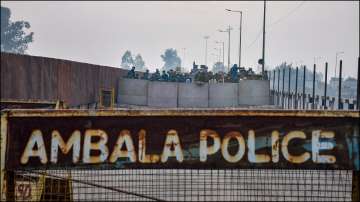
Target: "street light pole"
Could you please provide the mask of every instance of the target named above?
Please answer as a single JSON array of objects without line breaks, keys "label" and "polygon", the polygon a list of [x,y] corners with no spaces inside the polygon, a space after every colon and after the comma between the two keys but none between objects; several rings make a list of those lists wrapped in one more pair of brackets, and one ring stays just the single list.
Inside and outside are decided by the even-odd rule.
[{"label": "street light pole", "polygon": [[264,1],[264,7],[263,22],[263,41],[262,56],[262,76],[264,76],[265,60],[265,24],[266,20],[265,22],[266,12],[266,1]]},{"label": "street light pole", "polygon": [[336,52],[336,58],[335,71],[335,76],[333,77],[337,78],[336,77],[337,63],[338,55],[345,53],[342,51],[338,52]]},{"label": "street light pole", "polygon": [[213,48],[217,51],[219,51],[218,57],[216,62],[220,62],[221,52],[221,48]]},{"label": "street light pole", "polygon": [[226,11],[240,13],[240,20],[239,24],[240,22],[239,28],[240,26],[239,30],[240,28],[239,35],[239,62],[238,64],[240,68],[241,66],[241,46],[242,30],[242,11],[232,10],[230,9],[226,9]]},{"label": "street light pole", "polygon": [[209,38],[209,36],[204,36],[205,42],[205,64],[207,67],[207,41]]},{"label": "street light pole", "polygon": [[216,44],[221,44],[222,46],[222,62],[224,66],[224,42],[222,41],[215,41]]},{"label": "street light pole", "polygon": [[186,48],[183,48],[184,52],[183,61],[183,65],[182,65],[184,68],[185,70],[185,60],[186,52]]},{"label": "street light pole", "polygon": [[229,73],[230,63],[230,26],[229,24],[228,31],[228,71]]},{"label": "street light pole", "polygon": [[316,64],[317,59],[321,59],[323,57],[321,56],[317,57],[314,57],[314,64]]},{"label": "street light pole", "polygon": [[228,32],[228,67],[227,68],[229,73],[230,63],[230,32],[232,28],[231,28],[229,24],[227,31],[226,29],[226,31],[222,30],[217,30],[220,32]]}]

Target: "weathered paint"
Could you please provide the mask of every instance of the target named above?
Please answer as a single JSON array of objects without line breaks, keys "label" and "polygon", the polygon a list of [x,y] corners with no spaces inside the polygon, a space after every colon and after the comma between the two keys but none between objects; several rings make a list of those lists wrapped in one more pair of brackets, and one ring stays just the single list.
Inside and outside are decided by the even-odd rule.
[{"label": "weathered paint", "polygon": [[[97,163],[101,163],[105,162],[105,161],[109,155],[109,150],[106,144],[108,140],[108,137],[105,131],[97,129],[89,129],[85,131],[85,135],[83,151],[83,162],[86,163],[96,164]],[[91,150],[98,151],[100,152],[100,155],[91,155]],[[95,143],[92,141],[93,137],[98,138],[100,139]]]},{"label": "weathered paint", "polygon": [[[231,163],[236,163],[241,160],[245,153],[245,141],[241,133],[234,131],[233,131],[226,134],[223,140],[221,147],[222,154],[225,160]],[[231,155],[228,150],[229,144],[230,139],[236,139],[238,144],[238,150],[235,155]]]},{"label": "weathered paint", "polygon": [[[26,55],[13,54],[1,52],[0,80],[1,84],[1,98],[6,99],[21,99],[26,100],[30,99],[49,100],[55,100],[59,99],[64,101],[70,106],[99,102],[99,92],[100,88],[115,88],[115,92],[117,92],[118,79],[126,75],[127,70],[119,68],[84,63],[66,60]],[[137,72],[141,78],[143,73]]]},{"label": "weathered paint", "polygon": [[4,189],[6,188],[5,181],[5,169],[6,157],[7,139],[8,123],[7,114],[5,113],[3,114],[1,114],[1,127],[0,144],[1,148],[0,149],[0,170],[0,200],[6,200],[6,193]]},{"label": "weathered paint", "polygon": [[[275,168],[295,168],[356,169],[355,152],[350,156],[349,151],[354,149],[357,131],[355,126],[358,120],[355,114],[345,112],[339,113],[326,113],[310,111],[310,115],[304,112],[292,111],[285,111],[286,116],[278,112],[266,110],[226,110],[187,110],[179,112],[166,110],[145,110],[141,111],[123,110],[105,111],[59,110],[55,111],[43,110],[21,110],[9,111],[7,136],[9,140],[9,147],[6,164],[8,168],[22,167],[93,166],[124,168]],[[351,148],[347,148],[349,139],[352,143]],[[231,113],[225,116],[221,115],[227,112]],[[346,138],[346,134],[350,134],[350,138]]]},{"label": "weathered paint", "polygon": [[[355,166],[355,170],[359,171],[360,169],[360,151],[359,146],[360,148],[359,141],[360,143],[359,124],[359,119],[358,121],[358,125],[357,125],[354,127],[352,140],[353,144],[353,154],[354,152],[353,159],[352,157]],[[359,189],[358,192],[360,192]]]},{"label": "weathered paint", "polygon": [[306,139],[306,134],[302,131],[292,131],[284,137],[282,141],[282,146],[281,144],[282,152],[283,154],[285,159],[293,163],[297,163],[297,164],[306,162],[310,157],[310,153],[309,152],[305,152],[300,155],[294,155],[290,154],[288,150],[289,146],[289,142],[293,139]]},{"label": "weathered paint", "polygon": [[[119,136],[113,151],[110,157],[110,162],[113,163],[117,161],[119,157],[120,158],[130,158],[128,159],[132,162],[136,162],[136,153],[132,139],[130,133],[130,131],[126,130],[124,130],[120,132]],[[125,145],[126,149],[127,150],[122,150],[123,145]]]},{"label": "weathered paint", "polygon": [[52,109],[56,108],[56,107],[59,102],[54,100],[55,101],[43,100],[38,100],[30,99],[26,100],[16,99],[2,99],[0,100],[1,110],[6,109],[12,109],[21,108],[25,109],[44,108],[52,108]]},{"label": "weathered paint", "polygon": [[[22,154],[20,162],[22,163],[20,164],[27,164],[29,160],[30,157],[37,157],[39,158],[41,163],[45,165],[48,161],[45,144],[43,138],[42,131],[37,129],[32,132],[24,150]],[[53,139],[52,143],[54,141]],[[36,149],[33,148],[37,147],[36,148]]]},{"label": "weathered paint", "polygon": [[55,164],[58,162],[58,148],[60,148],[60,149],[63,154],[67,154],[71,149],[72,147],[73,155],[72,162],[75,163],[79,162],[80,158],[80,151],[81,135],[79,130],[75,130],[67,142],[68,143],[65,143],[61,136],[61,134],[56,130],[52,132],[52,141],[53,139],[51,146],[52,151],[51,152],[51,162]]},{"label": "weathered paint", "polygon": [[107,116],[111,117],[115,116],[132,116],[136,117],[143,116],[183,116],[187,117],[208,116],[245,116],[268,117],[310,117],[333,118],[337,117],[360,118],[359,111],[325,110],[286,110],[264,109],[253,109],[245,108],[247,109],[231,108],[206,108],[208,109],[201,108],[197,109],[179,108],[167,108],[166,110],[153,108],[137,109],[126,109],[121,108],[113,110],[103,109],[98,110],[76,109],[50,110],[46,109],[34,109],[30,110],[24,109],[8,110],[4,110],[4,114],[6,111],[10,116],[17,117],[76,117],[99,116]]}]

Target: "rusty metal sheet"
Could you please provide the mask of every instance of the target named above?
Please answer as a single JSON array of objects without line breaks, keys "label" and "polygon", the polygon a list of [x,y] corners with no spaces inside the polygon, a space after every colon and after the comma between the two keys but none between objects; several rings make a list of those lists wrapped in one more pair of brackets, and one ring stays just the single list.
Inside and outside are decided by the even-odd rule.
[{"label": "rusty metal sheet", "polygon": [[20,109],[20,108],[24,109],[43,108],[55,108],[56,104],[56,101],[42,100],[20,100],[6,99],[2,99],[0,100],[1,110],[6,109]]},{"label": "rusty metal sheet", "polygon": [[13,110],[5,112],[7,123],[6,137],[7,141],[6,156],[6,169],[24,168],[53,168],[68,167],[79,168],[83,167],[100,168],[132,168],[136,169],[147,168],[173,168],[202,169],[222,168],[230,169],[234,168],[311,169],[350,169],[359,170],[359,112],[331,111],[326,112],[316,111],[303,111],[289,110],[285,111],[265,110],[251,110],[219,109],[215,110],[197,109],[189,110],[159,109],[157,110],[101,110],[97,111],[81,110]]},{"label": "rusty metal sheet", "polygon": [[[1,88],[1,99],[21,99],[26,100],[30,99],[49,100],[63,100],[70,106],[76,106],[82,104],[92,103],[98,101],[100,88],[114,88],[117,94],[118,79],[126,75],[127,70],[114,67],[103,66],[53,58],[7,53],[2,52],[0,62],[1,80],[0,78]],[[142,72],[136,72],[141,76]]]}]

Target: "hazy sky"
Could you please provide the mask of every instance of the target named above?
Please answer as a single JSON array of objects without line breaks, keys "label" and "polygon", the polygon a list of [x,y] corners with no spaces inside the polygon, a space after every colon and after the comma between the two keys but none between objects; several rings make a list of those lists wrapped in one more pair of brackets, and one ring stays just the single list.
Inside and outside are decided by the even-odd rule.
[{"label": "hazy sky", "polygon": [[[209,35],[208,46],[208,65],[211,66],[217,59],[218,50],[213,49],[221,45],[213,43],[216,40],[225,41],[225,64],[227,64],[227,48],[228,38],[226,33],[217,32],[218,29],[224,29],[229,25],[234,28],[231,32],[231,64],[238,63],[239,33],[239,14],[226,12],[226,8],[243,11],[242,66],[251,67],[258,71],[257,59],[261,58],[262,38],[261,34],[263,14],[263,2],[259,1],[253,2],[240,1],[224,2],[220,1],[182,2],[170,2],[166,1],[152,2],[83,2],[46,2],[42,1],[34,2],[13,2],[1,1],[1,5],[10,8],[12,13],[11,20],[26,20],[30,22],[31,29],[34,33],[34,41],[29,47],[28,54],[33,55],[58,58],[116,67],[120,67],[122,54],[128,49],[135,54],[140,53],[145,61],[145,65],[152,71],[163,66],[163,62],[160,56],[168,48],[175,48],[189,70],[194,60],[198,63],[205,64],[205,35]],[[346,76],[357,76],[357,58],[359,54],[359,3],[355,1],[322,2],[296,1],[287,2],[283,1],[269,2],[267,4],[266,64],[271,68],[285,61],[289,63],[302,63],[311,68],[315,57],[323,57],[316,62],[321,65],[317,68],[323,71],[325,61],[329,62],[330,76],[334,76],[335,58],[337,50],[346,52],[338,58],[343,58],[343,68]]]}]

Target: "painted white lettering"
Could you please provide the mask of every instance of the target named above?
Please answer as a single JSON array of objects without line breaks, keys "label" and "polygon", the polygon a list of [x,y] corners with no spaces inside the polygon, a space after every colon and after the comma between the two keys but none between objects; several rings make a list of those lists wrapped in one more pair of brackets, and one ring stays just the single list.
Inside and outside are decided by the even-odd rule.
[{"label": "painted white lettering", "polygon": [[[46,164],[48,161],[45,146],[42,133],[40,130],[34,130],[31,134],[21,158],[20,162],[23,164],[24,164],[28,163],[29,157],[39,157],[42,164]],[[34,149],[35,145],[37,146],[37,149]]]},{"label": "painted white lettering", "polygon": [[255,134],[254,130],[249,130],[248,135],[248,150],[249,148],[248,154],[248,158],[249,162],[254,163],[266,163],[271,161],[270,156],[266,154],[256,154],[255,139]]},{"label": "painted white lettering", "polygon": [[279,160],[279,149],[280,151],[279,146],[280,148],[279,143],[280,145],[279,140],[279,132],[277,131],[273,131],[271,137],[272,143],[271,147],[272,149],[272,161],[273,163],[277,163]]},{"label": "painted white lettering", "polygon": [[159,155],[155,154],[150,154],[152,155],[146,154],[146,131],[142,129],[139,132],[139,149],[138,154],[139,158],[139,162],[144,163],[157,163],[160,159]]},{"label": "painted white lettering", "polygon": [[310,157],[310,153],[308,152],[306,152],[302,154],[297,156],[291,155],[288,151],[288,145],[291,140],[297,138],[302,139],[306,139],[306,136],[304,132],[300,131],[291,131],[283,138],[281,147],[282,151],[282,153],[285,159],[292,163],[296,163],[298,164],[306,162]]},{"label": "painted white lettering", "polygon": [[[136,152],[134,146],[133,141],[130,134],[130,131],[126,130],[122,130],[120,133],[115,146],[109,160],[112,163],[116,162],[118,158],[124,157],[128,157],[131,162],[136,162]],[[125,143],[126,150],[120,150]]]},{"label": "painted white lettering", "polygon": [[[180,144],[180,140],[179,138],[176,130],[170,130],[167,134],[162,155],[161,156],[161,162],[165,163],[168,159],[168,157],[176,157],[176,158],[178,162],[182,162],[184,158],[183,156],[183,152]],[[174,150],[170,149],[174,146]]]},{"label": "painted white lettering", "polygon": [[[239,132],[233,131],[226,134],[222,142],[221,149],[222,154],[225,160],[231,163],[235,163],[241,160],[245,153],[245,148],[246,148],[244,139],[242,135]],[[228,150],[230,140],[233,139],[233,138],[237,140],[238,144],[238,150],[236,154],[235,155],[231,155]]]},{"label": "painted white lettering", "polygon": [[[199,150],[200,160],[202,162],[206,162],[208,154],[209,155],[211,155],[217,152],[220,148],[220,138],[218,134],[214,131],[213,130],[205,129],[206,130],[201,130],[200,135],[200,146]],[[210,137],[212,138],[214,143],[213,144],[212,146],[208,146],[207,143],[207,138]]]},{"label": "painted white lettering", "polygon": [[320,138],[328,138],[326,139],[334,138],[335,134],[335,133],[331,131],[326,131],[316,130],[312,132],[312,158],[313,162],[318,163],[335,163],[336,161],[336,157],[332,155],[320,155],[320,150],[330,150],[334,148],[334,144],[331,142],[320,142]]},{"label": "painted white lettering", "polygon": [[72,159],[73,163],[77,163],[79,161],[80,155],[80,140],[81,136],[79,130],[75,130],[72,134],[70,138],[68,140],[66,144],[65,143],[60,134],[57,130],[52,131],[51,150],[51,162],[53,163],[57,163],[58,161],[58,149],[59,147],[63,154],[67,154],[73,147],[73,157]]},{"label": "painted white lettering", "polygon": [[[106,145],[108,138],[106,133],[102,130],[99,130],[89,129],[85,131],[85,136],[83,150],[83,162],[86,163],[100,163],[104,162],[107,158],[109,154],[109,151]],[[96,156],[91,156],[90,153],[91,150],[96,150],[100,151],[100,155]],[[98,142],[94,143],[91,142],[92,137],[99,137],[100,139]]]}]

